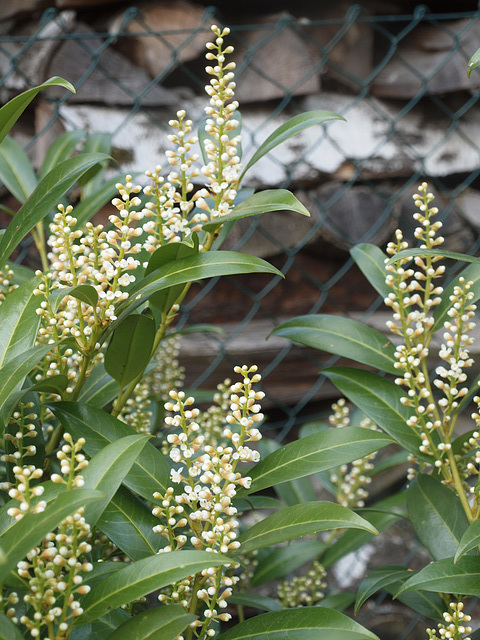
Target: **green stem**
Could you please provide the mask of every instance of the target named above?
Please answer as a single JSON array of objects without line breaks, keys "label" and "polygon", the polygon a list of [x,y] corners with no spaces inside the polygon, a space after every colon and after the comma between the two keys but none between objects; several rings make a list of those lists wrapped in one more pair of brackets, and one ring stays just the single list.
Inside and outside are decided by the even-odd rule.
[{"label": "green stem", "polygon": [[455,489],[460,499],[463,508],[469,522],[470,523],[474,522],[474,518],[468,502],[467,496],[466,496],[462,481],[459,474],[458,469],[456,462],[455,457],[451,448],[448,448],[448,456],[453,482],[454,480]]}]

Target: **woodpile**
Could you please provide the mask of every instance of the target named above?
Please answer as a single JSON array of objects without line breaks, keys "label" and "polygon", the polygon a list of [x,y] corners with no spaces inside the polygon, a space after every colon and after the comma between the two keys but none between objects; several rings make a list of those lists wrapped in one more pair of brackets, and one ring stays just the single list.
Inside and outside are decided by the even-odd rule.
[{"label": "woodpile", "polygon": [[[457,11],[451,19],[430,20],[427,11],[418,6],[409,24],[404,15],[416,9],[413,1],[364,0],[362,8],[345,0],[277,2],[218,3],[218,10],[209,9],[210,2],[179,0],[131,3],[112,0],[5,0],[0,3],[0,99],[4,101],[51,76],[60,75],[75,84],[78,92],[67,99],[63,90],[53,89],[34,102],[14,134],[23,143],[34,133],[41,133],[33,153],[38,164],[52,140],[64,130],[104,131],[113,134],[113,154],[124,172],[142,171],[161,163],[169,146],[166,124],[178,108],[184,108],[195,122],[203,118],[204,45],[214,21],[231,25],[238,74],[237,97],[241,104],[245,158],[291,116],[302,111],[322,109],[341,113],[347,120],[309,129],[262,158],[243,184],[257,189],[289,186],[312,213],[310,219],[284,212],[238,223],[225,247],[264,257],[286,271],[286,280],[273,286],[267,276],[245,276],[219,281],[214,294],[192,306],[198,286],[186,302],[190,322],[209,322],[224,326],[228,338],[223,341],[210,335],[185,337],[181,357],[194,380],[209,365],[219,364],[212,380],[228,374],[232,362],[257,359],[261,369],[278,360],[265,382],[270,394],[288,404],[300,402],[321,366],[329,360],[298,346],[287,352],[285,341],[267,336],[281,319],[310,312],[362,313],[377,297],[349,259],[348,250],[358,242],[371,242],[383,247],[399,224],[411,236],[412,194],[419,180],[428,179],[439,194],[439,209],[443,211],[447,249],[469,252],[480,231],[480,182],[475,179],[480,162],[480,112],[473,105],[472,95],[480,86],[480,72],[467,77],[465,64],[480,43],[479,15],[458,18],[458,11],[475,11],[477,2],[431,3],[430,10]],[[238,322],[251,308],[256,314],[239,332]],[[311,394],[320,399],[332,393],[326,385]]]}]

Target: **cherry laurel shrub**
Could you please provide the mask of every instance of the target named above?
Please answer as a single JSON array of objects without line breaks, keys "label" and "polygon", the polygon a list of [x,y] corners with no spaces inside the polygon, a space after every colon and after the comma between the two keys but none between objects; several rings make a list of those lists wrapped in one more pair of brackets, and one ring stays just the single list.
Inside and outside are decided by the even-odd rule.
[{"label": "cherry laurel shrub", "polygon": [[[321,110],[295,116],[270,135],[245,164],[241,163],[241,126],[234,94],[234,64],[227,61],[233,47],[223,44],[229,30],[213,27],[214,40],[207,44],[208,74],[206,118],[194,137],[192,123],[181,109],[170,123],[172,150],[166,153],[170,172],[164,177],[159,166],[147,172],[148,186],[136,185],[132,176],[116,180],[113,212],[106,227],[89,222],[113,185],[102,182],[108,157],[101,137],[85,142],[83,153],[72,155],[80,134],[68,134],[52,145],[38,174],[7,133],[39,91],[55,84],[74,91],[70,83],[57,77],[14,98],[0,109],[0,175],[21,205],[0,239],[0,425],[2,433],[0,532],[0,639],[47,638],[51,640],[116,639],[271,638],[376,639],[375,635],[341,612],[338,601],[325,599],[325,607],[315,606],[325,593],[325,568],[314,559],[346,529],[375,536],[378,527],[348,505],[314,498],[299,504],[260,493],[361,459],[366,470],[367,458],[396,439],[394,435],[358,425],[312,433],[281,448],[266,441],[260,461],[262,380],[254,364],[235,367],[235,380],[220,383],[213,407],[199,411],[193,398],[182,391],[183,373],[177,361],[175,318],[192,282],[224,275],[245,273],[282,274],[264,260],[220,248],[229,230],[238,219],[270,211],[290,210],[309,215],[290,191],[274,190],[251,195],[239,190],[244,174],[266,153],[301,130],[342,117]],[[24,237],[31,232],[39,249],[42,269],[33,273],[8,261]],[[311,560],[310,571],[280,585],[277,598],[252,593],[251,588],[284,575]],[[81,198],[75,209],[60,203],[75,184]],[[307,542],[276,546],[303,536],[315,536]],[[329,531],[330,543],[316,539],[317,532]],[[193,150],[199,141],[203,163]],[[432,443],[422,455],[430,460]]]},{"label": "cherry laurel shrub", "polygon": [[[382,589],[431,620],[425,635],[430,639],[479,640],[480,629],[472,634],[471,618],[464,608],[465,599],[480,596],[480,381],[480,375],[468,375],[475,365],[470,353],[476,307],[475,303],[480,297],[480,258],[442,250],[441,222],[436,219],[439,210],[433,205],[434,196],[424,181],[413,196],[418,210],[413,216],[418,226],[415,230],[418,248],[409,248],[400,229],[396,231],[395,240],[388,244],[386,256],[378,247],[368,244],[357,245],[351,252],[356,263],[393,313],[386,326],[388,336],[356,320],[326,315],[312,315],[295,318],[277,327],[275,333],[303,344],[338,355],[368,366],[368,370],[343,366],[329,368],[322,372],[367,419],[363,426],[389,435],[397,446],[390,460],[383,460],[377,467],[371,455],[328,474],[326,486],[341,504],[362,507],[359,513],[379,530],[385,529],[400,518],[408,518],[418,538],[432,557],[432,562],[419,571],[396,565],[374,568],[362,582],[356,595],[355,610],[359,610],[366,600]],[[406,461],[410,463],[407,474],[408,489],[363,509],[369,480],[376,471]],[[316,557],[326,566],[368,541],[363,535],[349,531]],[[348,406],[343,398],[334,408],[333,423],[342,430],[351,422]],[[472,263],[452,279],[446,275],[445,258]],[[464,412],[471,414],[470,428],[458,419]]]}]

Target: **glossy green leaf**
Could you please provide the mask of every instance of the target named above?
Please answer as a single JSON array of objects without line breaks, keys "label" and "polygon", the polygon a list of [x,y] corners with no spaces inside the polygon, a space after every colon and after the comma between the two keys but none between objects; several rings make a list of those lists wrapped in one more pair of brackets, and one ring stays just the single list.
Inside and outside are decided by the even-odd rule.
[{"label": "glossy green leaf", "polygon": [[210,567],[216,567],[228,564],[232,561],[220,555],[199,551],[180,550],[145,558],[124,567],[120,570],[108,576],[80,601],[85,613],[77,619],[76,624],[87,623],[103,615],[109,610],[130,602],[173,583]]},{"label": "glossy green leaf", "polygon": [[152,295],[157,292],[178,284],[184,284],[208,278],[226,275],[234,275],[244,273],[267,273],[283,277],[282,273],[267,262],[259,258],[231,251],[207,252],[184,258],[166,265],[162,269],[155,271],[138,283],[131,289],[129,299],[119,307],[118,314],[119,321],[133,309],[139,306]]},{"label": "glossy green leaf", "polygon": [[151,608],[139,613],[116,629],[108,638],[108,640],[123,640],[130,638],[137,640],[175,640],[187,626],[195,620],[197,616],[187,613],[180,605],[173,605],[169,606],[159,606]]},{"label": "glossy green leaf", "polygon": [[405,566],[392,566],[388,565],[372,569],[369,574],[361,583],[358,589],[355,604],[355,616],[364,602],[378,591],[387,585],[398,582],[399,579],[412,574]]},{"label": "glossy green leaf", "polygon": [[411,410],[401,403],[401,398],[405,395],[405,391],[390,381],[376,374],[363,370],[345,367],[337,367],[321,371],[339,390],[346,397],[395,440],[399,444],[418,458],[425,460],[431,459],[419,451],[421,443],[420,435],[405,423],[411,415]]},{"label": "glossy green leaf", "polygon": [[444,322],[450,319],[448,315],[448,310],[451,308],[452,304],[450,297],[453,293],[454,288],[459,284],[459,280],[461,277],[465,279],[465,282],[472,282],[472,286],[468,291],[474,295],[469,303],[473,304],[480,299],[480,264],[471,264],[462,271],[446,288],[442,295],[442,299],[439,305],[435,307],[434,316],[435,321],[432,330],[435,331],[443,326]]},{"label": "glossy green leaf", "polygon": [[69,636],[69,640],[106,640],[115,629],[125,622],[132,618],[127,611],[121,608],[117,608],[105,614],[91,623],[74,628]]},{"label": "glossy green leaf", "polygon": [[439,593],[454,593],[479,597],[480,595],[480,557],[464,556],[455,564],[453,558],[448,558],[433,562],[407,580],[397,592],[395,598],[406,591],[417,590],[431,591]]},{"label": "glossy green leaf", "polygon": [[249,607],[263,611],[278,611],[282,610],[282,607],[278,601],[271,597],[263,596],[257,593],[240,593],[235,593],[229,597],[229,604],[245,607]]},{"label": "glossy green leaf", "polygon": [[415,480],[411,483],[407,492],[407,503],[408,513],[414,529],[420,540],[430,552],[435,560],[451,557],[455,555],[460,540],[468,526],[468,521],[458,497],[438,480],[430,475],[422,474],[416,476]]},{"label": "glossy green leaf", "polygon": [[125,176],[118,174],[106,180],[92,193],[87,196],[76,205],[73,214],[77,221],[77,227],[83,227],[101,208],[112,200],[116,196],[118,196],[118,190],[115,185],[124,180]]},{"label": "glossy green leaf", "polygon": [[24,203],[38,184],[37,178],[33,169],[30,159],[23,149],[13,138],[6,136],[0,144],[0,180],[12,195],[22,204]]},{"label": "glossy green leaf", "polygon": [[103,493],[87,489],[76,489],[72,491],[61,493],[44,512],[37,514],[28,513],[23,518],[8,529],[0,538],[0,547],[8,551],[6,557],[0,560],[0,583],[2,583],[6,576],[26,555],[33,548],[66,517],[74,513],[77,509],[95,501],[103,498]]},{"label": "glossy green leaf", "polygon": [[296,478],[287,482],[276,484],[274,488],[275,492],[279,498],[285,505],[289,506],[303,502],[308,502],[316,499],[316,493],[309,476],[300,478]]},{"label": "glossy green leaf", "polygon": [[347,616],[337,611],[313,606],[266,613],[249,619],[241,623],[221,634],[217,640],[357,640],[379,640],[377,636]]},{"label": "glossy green leaf", "polygon": [[[39,500],[45,501],[49,505],[55,498],[66,490],[66,485],[54,483],[49,481],[40,484],[44,488],[44,492],[41,497],[32,497],[31,504],[33,506],[38,503]],[[17,523],[14,517],[8,515],[8,510],[12,507],[18,507],[18,501],[13,498],[0,507],[0,535],[2,535]]]},{"label": "glossy green leaf", "polygon": [[345,427],[340,429],[329,429],[306,437],[286,445],[270,454],[256,465],[249,474],[252,479],[251,487],[247,490],[239,490],[238,495],[243,497],[247,493],[251,493],[287,481],[306,476],[350,462],[370,454],[385,446],[389,445],[392,441],[390,437],[376,431],[355,427]]},{"label": "glossy green leaf", "polygon": [[[444,621],[443,614],[445,610],[445,603],[438,593],[423,591],[409,591],[398,596],[398,600],[414,611],[428,618],[439,621]],[[413,574],[409,571],[404,580],[385,586],[385,590],[391,595],[394,595],[398,590],[403,582]]]},{"label": "glossy green leaf", "polygon": [[244,175],[256,162],[276,147],[292,137],[310,127],[333,120],[346,120],[341,116],[333,112],[320,110],[316,110],[303,113],[293,117],[276,129],[260,146],[246,165],[240,177],[239,182],[241,183]]},{"label": "glossy green leaf", "polygon": [[241,219],[252,216],[270,212],[274,212],[291,211],[299,213],[305,216],[310,216],[309,212],[301,202],[290,192],[284,189],[273,189],[271,190],[264,190],[254,194],[246,199],[234,208],[232,212],[202,225],[202,229],[209,232],[213,231],[224,224]]},{"label": "glossy green leaf", "polygon": [[117,383],[105,370],[103,363],[98,363],[93,369],[82,388],[78,397],[79,403],[87,403],[99,408],[105,407],[117,397],[119,388]]},{"label": "glossy green leaf", "polygon": [[254,587],[282,577],[300,567],[304,564],[314,559],[322,553],[328,545],[324,542],[318,541],[299,542],[295,541],[293,544],[270,550],[267,556],[264,557],[257,567],[249,585]]},{"label": "glossy green leaf", "polygon": [[19,354],[10,360],[0,368],[0,435],[2,434],[10,415],[19,400],[24,394],[28,392],[28,389],[23,390],[20,395],[15,393],[20,391],[26,377],[37,363],[51,350],[54,345],[40,345],[42,346],[33,347],[24,352]]},{"label": "glossy green leaf", "polygon": [[252,510],[276,510],[284,508],[286,505],[282,502],[269,496],[253,495],[255,496],[246,496],[243,498],[236,498],[233,503],[238,512],[241,513]]},{"label": "glossy green leaf", "polygon": [[480,258],[466,254],[444,250],[430,249],[406,249],[399,252],[389,259],[388,264],[392,264],[399,260],[407,258],[422,257],[420,258],[433,257],[441,257],[471,263],[480,263]]},{"label": "glossy green leaf", "polygon": [[458,547],[455,551],[454,558],[455,562],[471,550],[479,546],[480,544],[480,520],[477,520],[472,523],[469,526],[463,534],[458,544]]},{"label": "glossy green leaf", "polygon": [[[372,505],[372,509],[366,508],[357,511],[367,520],[380,532],[384,531],[393,524],[399,520],[402,516],[397,513],[403,506],[405,501],[405,495],[402,493],[398,493],[388,498]],[[367,543],[374,537],[371,533],[364,531],[351,529],[347,531],[330,546],[322,557],[322,564],[327,568],[349,553],[355,551]],[[377,509],[389,509],[390,511],[381,511]]]},{"label": "glossy green leaf", "polygon": [[[74,438],[84,437],[86,441],[84,449],[91,458],[112,441],[132,434],[131,427],[98,408],[90,405],[72,402],[60,402],[51,405],[51,409],[67,430],[71,433]],[[166,457],[151,444],[147,443],[124,480],[124,484],[132,490],[150,502],[153,501],[153,493],[157,491],[164,493],[170,484],[170,473],[171,467]]]},{"label": "glossy green leaf", "polygon": [[30,103],[41,90],[53,86],[60,86],[65,88],[75,94],[75,89],[69,82],[56,76],[49,79],[44,83],[26,91],[20,94],[5,104],[0,110],[0,143],[5,137],[23,112]]},{"label": "glossy green leaf", "polygon": [[36,339],[40,318],[36,312],[41,300],[33,293],[40,279],[34,277],[23,284],[6,297],[0,306],[0,366],[15,357],[33,347]]},{"label": "glossy green leaf", "polygon": [[349,592],[341,592],[334,594],[328,595],[323,599],[316,603],[316,606],[324,607],[330,609],[334,609],[341,612],[351,606],[355,601],[356,594]]},{"label": "glossy green leaf", "polygon": [[83,131],[67,131],[56,138],[48,148],[39,173],[39,178],[41,179],[61,162],[73,155],[78,144],[83,138],[85,134]]},{"label": "glossy green leaf", "polygon": [[317,315],[309,315],[296,317],[282,323],[273,330],[274,335],[286,338],[307,346],[350,359],[393,374],[397,372],[394,366],[395,362],[395,347],[382,333],[358,321],[345,317],[321,314]]},{"label": "glossy green leaf", "polygon": [[124,319],[115,329],[106,351],[104,363],[106,372],[114,378],[122,389],[143,372],[151,358],[155,335],[155,323],[152,318],[145,315],[133,314]]},{"label": "glossy green leaf", "polygon": [[149,436],[137,434],[133,434],[113,441],[91,458],[88,466],[82,473],[85,483],[85,488],[101,490],[105,495],[105,500],[88,506],[85,510],[84,517],[91,527],[95,524],[109,502],[111,500],[139,454],[148,441]]},{"label": "glossy green leaf", "polygon": [[375,245],[367,243],[360,243],[351,249],[350,253],[353,259],[369,282],[382,298],[386,298],[392,289],[386,284],[385,280],[387,273],[385,270],[385,261],[387,257],[381,249]]},{"label": "glossy green leaf", "polygon": [[20,241],[52,210],[83,173],[96,164],[105,159],[104,154],[82,154],[72,158],[68,159],[58,165],[39,182],[38,186],[19,210],[7,228],[0,242],[0,268],[2,267]]},{"label": "glossy green leaf", "polygon": [[7,617],[4,613],[0,613],[0,640],[24,640],[24,636],[19,629],[18,625],[14,624],[9,617]]},{"label": "glossy green leaf", "polygon": [[471,73],[471,72],[479,66],[480,66],[480,49],[477,49],[477,50],[470,59],[468,63],[468,67],[467,74],[469,78]]},{"label": "glossy green leaf", "polygon": [[117,546],[128,556],[135,561],[155,555],[161,547],[165,546],[166,542],[162,536],[153,532],[153,528],[160,522],[142,500],[137,497],[124,487],[120,487],[106,507],[97,522],[97,527]]},{"label": "glossy green leaf", "polygon": [[72,287],[67,294],[93,307],[96,307],[98,300],[98,294],[96,290],[92,285],[79,285]]},{"label": "glossy green leaf", "polygon": [[365,530],[374,534],[379,532],[366,520],[345,507],[331,502],[316,501],[287,507],[282,510],[271,515],[252,526],[239,536],[240,547],[239,553],[243,554],[261,548],[321,531],[343,528],[353,528]]}]

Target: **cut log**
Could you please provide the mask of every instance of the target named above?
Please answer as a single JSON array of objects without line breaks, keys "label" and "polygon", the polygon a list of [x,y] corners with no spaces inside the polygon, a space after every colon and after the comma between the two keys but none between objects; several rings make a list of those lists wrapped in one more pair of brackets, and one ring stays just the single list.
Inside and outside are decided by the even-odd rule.
[{"label": "cut log", "polygon": [[464,52],[476,52],[480,38],[480,24],[472,19],[465,19],[452,22],[442,22],[441,26],[419,25],[414,32],[401,41],[393,58],[380,72],[372,84],[372,94],[381,97],[410,99],[422,92],[433,94],[444,94],[462,90],[472,91],[480,86],[480,75],[474,73],[469,79],[466,72],[468,58]]},{"label": "cut log", "polygon": [[120,30],[128,34],[136,34],[126,38],[122,38],[122,45],[128,47],[128,56],[136,65],[145,69],[155,78],[160,77],[164,78],[181,63],[198,58],[205,52],[205,43],[212,35],[209,28],[212,23],[208,20],[204,21],[204,7],[182,0],[152,4],[141,3],[137,6],[138,17],[123,27],[124,13],[114,19],[110,27],[110,33],[114,34]]},{"label": "cut log", "polygon": [[290,24],[291,15],[284,13],[264,16],[257,21],[256,28],[243,31],[235,31],[233,39],[235,50],[234,58],[237,64],[236,97],[240,103],[260,102],[284,98],[285,94],[302,95],[320,92],[319,72],[322,55],[318,49],[308,47],[294,25]]},{"label": "cut log", "polygon": [[113,47],[104,48],[101,38],[92,37],[94,31],[85,24],[77,24],[72,34],[72,38],[64,41],[54,54],[48,67],[47,77],[55,75],[67,78],[75,85],[77,92],[69,98],[71,103],[86,103],[133,106],[138,101],[144,106],[176,105],[179,99],[174,92],[152,83],[150,78],[144,70],[135,66],[126,58],[114,50]]}]

